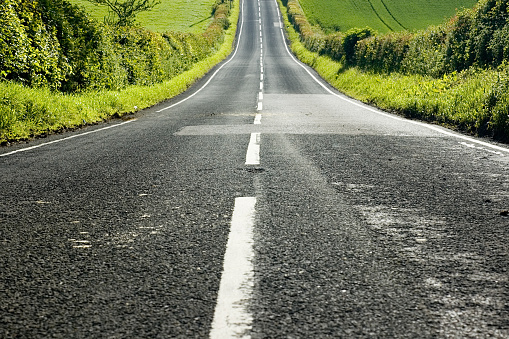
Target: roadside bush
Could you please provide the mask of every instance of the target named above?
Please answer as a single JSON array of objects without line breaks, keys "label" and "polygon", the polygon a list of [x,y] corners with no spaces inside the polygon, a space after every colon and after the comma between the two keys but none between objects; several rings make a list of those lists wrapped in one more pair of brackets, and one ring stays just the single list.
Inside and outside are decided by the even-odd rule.
[{"label": "roadside bush", "polygon": [[61,48],[53,27],[46,26],[35,2],[30,0],[0,0],[0,76],[4,79],[18,81],[28,85],[53,87],[58,88],[64,79],[67,68],[64,61],[61,57]]},{"label": "roadside bush", "polygon": [[402,63],[405,58],[410,47],[410,42],[412,38],[412,33],[404,32],[373,36],[366,39],[361,40],[357,42],[355,51],[356,59],[356,64],[363,69],[379,72],[390,72],[401,71]]},{"label": "roadside bush", "polygon": [[288,0],[287,2],[288,16],[291,23],[292,23],[296,30],[301,36],[301,40],[304,41],[310,37],[314,35],[312,27],[308,21],[298,1],[299,0]]},{"label": "roadside bush", "polygon": [[358,42],[372,36],[376,34],[376,32],[367,26],[366,28],[354,28],[347,31],[344,36],[341,44],[343,49],[347,65],[354,65],[356,60],[355,55],[355,49]]},{"label": "roadside bush", "polygon": [[473,65],[475,55],[470,52],[471,28],[473,26],[474,10],[468,9],[460,12],[448,22],[447,27],[447,38],[445,43],[446,47],[446,63],[448,66],[448,71],[454,71],[452,70],[460,71],[466,69],[472,65]]},{"label": "roadside bush", "polygon": [[[446,47],[445,43],[447,32],[441,27],[430,26],[427,30],[416,32],[409,41],[405,57],[402,61],[401,70],[408,73],[427,75],[434,77],[439,77],[446,73],[445,59],[446,53]],[[405,43],[400,39],[399,44]]]}]

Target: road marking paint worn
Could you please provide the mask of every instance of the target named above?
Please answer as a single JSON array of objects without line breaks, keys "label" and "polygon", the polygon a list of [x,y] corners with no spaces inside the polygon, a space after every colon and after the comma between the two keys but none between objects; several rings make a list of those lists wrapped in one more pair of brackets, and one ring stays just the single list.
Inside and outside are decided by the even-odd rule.
[{"label": "road marking paint worn", "polygon": [[[314,76],[306,66],[297,60],[289,50],[287,44],[283,43],[288,54],[293,60],[296,63],[301,67],[309,74],[311,78],[329,93],[339,98],[352,104],[378,114],[392,119],[424,127],[445,135],[475,143],[499,151],[509,153],[509,148],[503,147],[489,143],[449,131],[444,128],[442,128],[421,122],[406,119],[386,113],[368,106],[360,102],[344,97],[344,96],[334,92]],[[282,23],[280,31],[284,42],[285,40],[283,29]],[[281,22],[281,18],[279,18],[279,22]],[[277,7],[277,1],[275,1]]]},{"label": "road marking paint worn", "polygon": [[480,150],[491,153],[496,154],[502,156],[504,156],[505,155],[501,152],[487,149],[483,147],[475,146],[474,144],[470,144],[466,142],[460,142],[458,143],[469,148],[472,148]]},{"label": "road marking paint worn", "polygon": [[254,279],[253,260],[254,256],[253,245],[253,231],[255,216],[256,197],[240,197],[235,199],[235,204],[231,222],[231,226],[224,259],[223,270],[210,335],[210,339],[246,338],[250,338],[248,332],[252,327],[253,316],[249,310],[249,302],[252,298]]},{"label": "road marking paint worn", "polygon": [[260,163],[260,138],[261,134],[259,133],[251,133],[250,141],[248,147],[246,154],[246,160],[245,165],[259,165]]},{"label": "road marking paint worn", "polygon": [[[262,115],[258,113],[258,114],[255,115],[254,125],[255,124],[261,124],[261,121]],[[260,105],[262,104],[260,103],[259,103]]]},{"label": "road marking paint worn", "polygon": [[3,157],[11,155],[18,153],[27,151],[31,150],[45,146],[65,141],[76,138],[95,133],[109,129],[119,127],[126,124],[127,124],[137,120],[135,119],[131,119],[133,120],[126,121],[115,125],[109,126],[95,130],[74,135],[60,139],[25,148],[17,150],[2,154],[0,154],[0,157]]},{"label": "road marking paint worn", "polygon": [[257,109],[257,111],[262,111],[263,107],[263,103],[262,102],[258,102]]}]

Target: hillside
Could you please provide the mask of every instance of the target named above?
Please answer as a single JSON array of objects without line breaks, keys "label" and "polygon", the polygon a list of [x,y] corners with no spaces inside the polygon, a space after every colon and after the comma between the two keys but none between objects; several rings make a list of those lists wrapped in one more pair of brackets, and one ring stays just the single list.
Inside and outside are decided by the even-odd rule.
[{"label": "hillside", "polygon": [[[138,23],[149,30],[162,33],[168,31],[176,31],[199,34],[205,31],[213,19],[211,11],[216,0],[201,0],[197,1],[181,0],[163,0],[152,11],[140,13],[137,18]],[[102,6],[96,6],[85,0],[68,0],[72,3],[84,7],[89,14],[98,21],[102,22],[104,17],[108,14],[107,8]]]},{"label": "hillside", "polygon": [[455,14],[457,9],[473,7],[477,0],[299,0],[309,22],[313,25],[320,25],[326,32],[337,31],[346,31],[355,27],[364,27],[368,26],[382,33],[405,30],[424,29],[429,26],[440,24]]}]

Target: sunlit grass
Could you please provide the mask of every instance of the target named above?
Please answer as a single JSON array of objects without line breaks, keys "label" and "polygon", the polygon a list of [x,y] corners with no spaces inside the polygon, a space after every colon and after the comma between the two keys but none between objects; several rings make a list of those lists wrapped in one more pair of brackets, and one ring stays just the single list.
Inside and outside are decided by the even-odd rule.
[{"label": "sunlit grass", "polygon": [[327,31],[336,30],[346,31],[356,27],[362,28],[368,26],[382,33],[386,33],[392,30],[396,31],[420,29],[424,29],[429,26],[440,24],[455,14],[458,9],[474,7],[478,0],[299,0],[304,11],[310,23],[319,25]]},{"label": "sunlit grass", "polygon": [[[152,31],[158,32],[173,31],[177,31],[193,33],[200,33],[204,32],[212,20],[212,10],[215,0],[198,0],[194,1],[186,0],[161,0],[160,4],[150,11],[140,13],[137,17],[137,23],[142,26]],[[101,22],[108,13],[107,7],[95,5],[85,0],[69,0],[71,3],[79,5],[85,8],[92,17]]]}]

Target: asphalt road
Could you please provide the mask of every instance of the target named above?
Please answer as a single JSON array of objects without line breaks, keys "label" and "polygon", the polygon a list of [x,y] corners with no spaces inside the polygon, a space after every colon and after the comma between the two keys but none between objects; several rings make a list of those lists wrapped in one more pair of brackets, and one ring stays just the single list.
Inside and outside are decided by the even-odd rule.
[{"label": "asphalt road", "polygon": [[353,338],[509,338],[509,148],[375,110],[332,91],[311,70],[296,62],[286,50],[275,0],[244,0],[238,46],[234,55],[185,94],[133,116],[68,133],[0,149],[0,338]]}]

